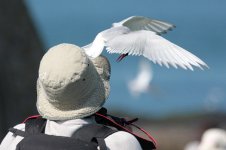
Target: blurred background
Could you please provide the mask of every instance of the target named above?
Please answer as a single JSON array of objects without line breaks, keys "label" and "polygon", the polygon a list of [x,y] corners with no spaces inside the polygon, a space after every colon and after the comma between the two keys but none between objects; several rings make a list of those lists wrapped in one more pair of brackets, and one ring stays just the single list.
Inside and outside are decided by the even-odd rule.
[{"label": "blurred background", "polygon": [[130,90],[129,85],[136,78],[139,73],[142,58],[130,56],[119,63],[115,61],[119,55],[104,52],[104,56],[108,57],[112,66],[111,85],[111,93],[105,105],[111,113],[122,116],[139,117],[138,124],[148,130],[157,139],[160,150],[181,150],[188,142],[199,139],[204,130],[211,127],[220,127],[225,128],[226,120],[226,69],[225,65],[226,61],[226,1],[220,0],[192,0],[188,1],[184,0],[158,1],[151,0],[135,1],[137,0],[112,1],[100,0],[96,1],[86,0],[69,0],[65,1],[57,0],[28,0],[24,1],[20,0],[15,1],[11,0],[0,0],[0,65],[1,69],[0,78],[0,138],[2,139],[6,133],[8,128],[23,121],[28,115],[37,114],[35,106],[36,98],[36,81],[38,73],[39,62],[43,54],[51,47],[60,43],[71,43],[79,46],[83,46],[90,43],[95,38],[96,34],[110,27],[113,22],[117,22],[133,15],[144,16],[165,21],[176,25],[176,28],[165,35],[163,37],[193,53],[207,63],[210,68],[203,71],[197,68],[193,71],[187,70],[162,67],[146,60],[147,64],[150,68],[152,78],[151,78],[148,90],[134,94]]}]

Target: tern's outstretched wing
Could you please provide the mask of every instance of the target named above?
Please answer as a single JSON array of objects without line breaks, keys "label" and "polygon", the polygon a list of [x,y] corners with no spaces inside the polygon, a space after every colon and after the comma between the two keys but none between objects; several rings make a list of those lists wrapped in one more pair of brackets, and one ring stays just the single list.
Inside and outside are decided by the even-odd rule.
[{"label": "tern's outstretched wing", "polygon": [[167,32],[168,31],[173,29],[174,27],[175,29],[175,25],[163,21],[152,19],[146,17],[140,16],[132,16],[117,23],[113,23],[113,27],[122,26],[128,27],[131,31],[145,30],[149,30],[154,32],[158,34],[162,34]]},{"label": "tern's outstretched wing", "polygon": [[202,70],[202,66],[204,66],[208,67],[203,61],[196,56],[182,48],[158,35],[153,32],[149,31],[142,30],[140,31],[136,31],[125,34],[120,35],[106,42],[107,50],[110,53],[117,53],[124,54],[128,53],[130,55],[142,55],[155,63],[157,63],[160,65],[164,64],[167,67],[169,67],[169,64],[176,68],[177,68],[178,65],[184,69],[190,68],[188,69],[193,70],[192,65],[198,67]]}]

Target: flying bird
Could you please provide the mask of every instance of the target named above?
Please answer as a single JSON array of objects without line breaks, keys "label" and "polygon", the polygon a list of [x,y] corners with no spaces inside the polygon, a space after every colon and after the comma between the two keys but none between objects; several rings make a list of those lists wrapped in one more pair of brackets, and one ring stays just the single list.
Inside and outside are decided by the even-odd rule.
[{"label": "flying bird", "polygon": [[113,23],[111,28],[105,30],[97,34],[93,42],[83,47],[85,50],[86,54],[92,58],[98,57],[102,52],[105,48],[109,53],[116,53],[121,54],[117,61],[119,61],[128,55],[143,56],[155,63],[160,65],[164,65],[169,69],[170,65],[176,68],[180,67],[184,69],[188,69],[193,70],[193,65],[203,70],[203,66],[208,67],[206,63],[196,56],[188,51],[173,43],[162,37],[161,35],[166,32],[176,27],[173,24],[158,20],[152,19],[146,17],[140,16],[132,16],[116,23]]},{"label": "flying bird", "polygon": [[142,93],[147,93],[150,89],[150,82],[151,82],[153,77],[153,73],[150,63],[146,61],[142,60],[143,61],[140,61],[138,74],[137,75],[134,79],[128,82],[128,88],[129,90],[132,95],[132,96],[137,97]]}]

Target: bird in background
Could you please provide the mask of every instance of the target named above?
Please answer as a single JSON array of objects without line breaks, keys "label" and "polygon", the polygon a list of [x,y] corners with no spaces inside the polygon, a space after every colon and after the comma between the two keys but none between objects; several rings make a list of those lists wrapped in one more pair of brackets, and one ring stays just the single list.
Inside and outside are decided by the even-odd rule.
[{"label": "bird in background", "polygon": [[138,74],[137,75],[134,79],[129,81],[127,85],[130,92],[133,97],[138,97],[140,94],[149,92],[151,83],[153,76],[153,72],[151,66],[151,64],[143,59],[142,59],[139,64]]},{"label": "bird in background", "polygon": [[118,61],[129,55],[141,56],[142,55],[156,64],[164,65],[169,69],[170,65],[176,68],[180,67],[187,70],[188,69],[193,70],[193,66],[197,67],[203,70],[203,66],[208,67],[206,63],[196,56],[188,51],[160,36],[175,27],[173,24],[158,20],[152,19],[146,17],[140,16],[132,16],[116,23],[113,23],[111,28],[105,30],[97,34],[93,42],[83,47],[85,50],[86,54],[92,58],[98,57],[102,52],[105,48],[109,53],[116,53],[121,54]]}]

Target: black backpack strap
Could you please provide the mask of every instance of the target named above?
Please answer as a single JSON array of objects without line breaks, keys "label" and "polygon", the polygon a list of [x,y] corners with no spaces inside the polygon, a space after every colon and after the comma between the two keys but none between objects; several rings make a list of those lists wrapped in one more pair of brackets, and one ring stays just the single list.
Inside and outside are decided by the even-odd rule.
[{"label": "black backpack strap", "polygon": [[40,133],[44,133],[44,131],[46,123],[46,119],[44,119],[40,117],[41,118],[36,118],[27,120],[25,123],[25,131],[20,130],[15,128],[11,128],[8,130],[14,134],[14,135],[18,135],[24,137],[29,136],[27,135],[32,135]]},{"label": "black backpack strap", "polygon": [[100,150],[107,150],[107,147],[105,142],[104,139],[108,136],[118,131],[116,130],[114,130],[106,126],[102,125],[93,124],[89,124],[82,127],[75,132],[72,137],[85,141],[89,142],[93,142],[97,143],[100,148]]},{"label": "black backpack strap", "polygon": [[25,131],[19,130],[15,128],[9,128],[9,132],[13,133],[14,136],[18,136],[16,135],[24,137],[26,136]]},{"label": "black backpack strap", "polygon": [[44,133],[45,128],[46,124],[46,122],[47,120],[43,118],[39,117],[40,118],[30,119],[25,122],[25,130],[26,134],[32,135],[40,133]]}]

